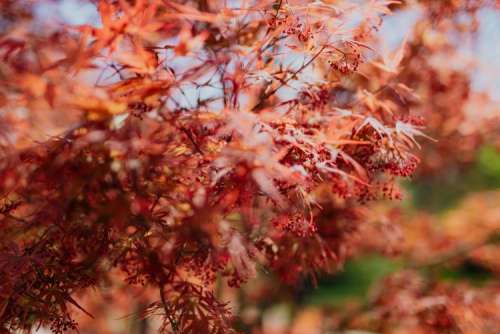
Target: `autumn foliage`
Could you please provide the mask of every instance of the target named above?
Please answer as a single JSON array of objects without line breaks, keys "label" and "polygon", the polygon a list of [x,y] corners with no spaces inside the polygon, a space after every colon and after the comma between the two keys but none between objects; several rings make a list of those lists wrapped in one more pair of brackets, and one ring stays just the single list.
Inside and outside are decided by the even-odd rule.
[{"label": "autumn foliage", "polygon": [[[350,258],[372,252],[405,258],[405,269],[385,279],[368,304],[333,316],[323,309],[315,322],[330,321],[323,331],[362,328],[385,333],[500,333],[500,287],[492,285],[480,288],[437,282],[420,274],[419,269],[468,258],[483,263],[499,274],[498,248],[478,249],[491,240],[500,227],[498,208],[474,197],[464,204],[483,214],[481,221],[461,213],[447,220],[450,229],[434,230],[436,217],[420,212],[406,213],[397,208],[404,195],[401,180],[440,178],[446,170],[467,170],[482,145],[500,146],[498,108],[486,93],[471,90],[471,68],[448,67],[445,60],[457,56],[459,45],[448,35],[473,36],[477,30],[477,12],[482,9],[497,10],[493,1],[317,1],[119,0],[81,1],[96,10],[97,20],[83,24],[51,21],[38,13],[46,6],[57,6],[57,2],[6,1],[0,2],[0,276],[0,328],[7,333],[45,328],[57,333],[76,330],[111,334],[102,323],[107,303],[151,324],[161,333],[267,333],[255,317],[245,317],[242,305],[260,300],[280,300],[280,293],[339,271]],[[420,8],[422,18],[396,46],[384,52],[383,20],[414,7]]]}]

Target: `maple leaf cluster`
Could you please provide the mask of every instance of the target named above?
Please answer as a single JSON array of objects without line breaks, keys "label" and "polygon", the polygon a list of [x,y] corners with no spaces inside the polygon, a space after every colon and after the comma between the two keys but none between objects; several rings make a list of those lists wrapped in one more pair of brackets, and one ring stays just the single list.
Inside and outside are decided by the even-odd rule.
[{"label": "maple leaf cluster", "polygon": [[[387,250],[400,240],[390,220],[377,227],[370,226],[370,202],[403,197],[397,181],[414,175],[420,160],[417,149],[432,150],[443,116],[435,116],[419,99],[417,92],[438,105],[453,92],[468,100],[466,74],[463,86],[456,83],[460,73],[441,78],[442,90],[421,70],[436,71],[426,60],[426,52],[406,40],[394,52],[382,56],[374,49],[382,20],[403,4],[398,1],[181,1],[159,0],[113,1],[82,1],[96,10],[98,21],[80,25],[52,22],[36,15],[47,4],[24,1],[5,1],[0,4],[0,227],[0,328],[6,331],[31,330],[43,326],[57,333],[78,329],[74,316],[75,311],[91,319],[100,316],[80,302],[91,290],[109,285],[130,291],[141,290],[139,316],[160,318],[159,333],[233,333],[235,320],[230,306],[220,295],[221,285],[237,288],[267,270],[289,285],[338,269],[361,248],[383,248]],[[359,237],[374,232],[381,244]],[[429,118],[433,133],[427,135],[424,125]],[[446,15],[446,9],[429,9]],[[424,42],[428,49],[436,44]]]}]

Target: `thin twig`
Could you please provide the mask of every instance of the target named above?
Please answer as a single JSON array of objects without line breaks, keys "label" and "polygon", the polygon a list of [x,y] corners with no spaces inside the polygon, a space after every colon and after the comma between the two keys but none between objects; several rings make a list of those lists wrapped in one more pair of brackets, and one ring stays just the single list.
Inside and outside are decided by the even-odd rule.
[{"label": "thin twig", "polygon": [[160,297],[163,307],[165,311],[165,314],[171,326],[174,333],[179,333],[177,321],[173,318],[169,305],[165,298],[164,294],[164,286],[160,284],[159,290],[160,288]]},{"label": "thin twig", "polygon": [[183,127],[181,127],[181,129],[186,135],[190,141],[193,145],[196,151],[201,154],[203,155],[203,152],[199,146],[194,139],[191,132],[187,129]]},{"label": "thin twig", "polygon": [[260,108],[267,99],[268,98],[273,95],[280,89],[287,84],[288,84],[288,82],[294,78],[307,67],[315,60],[316,60],[322,52],[326,47],[326,45],[324,45],[310,60],[305,63],[298,69],[290,75],[287,79],[281,80],[281,85],[264,94],[262,98],[260,99],[259,103],[252,108],[252,112]]}]

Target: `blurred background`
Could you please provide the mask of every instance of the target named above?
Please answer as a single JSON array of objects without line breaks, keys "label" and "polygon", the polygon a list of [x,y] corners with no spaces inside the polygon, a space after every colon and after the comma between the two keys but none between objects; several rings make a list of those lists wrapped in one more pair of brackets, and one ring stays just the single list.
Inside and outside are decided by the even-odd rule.
[{"label": "blurred background", "polygon": [[[242,332],[267,334],[288,333],[441,333],[446,331],[430,330],[411,312],[393,323],[386,307],[402,310],[407,309],[406,303],[444,286],[473,291],[494,285],[500,277],[500,125],[500,11],[497,4],[479,5],[480,1],[406,1],[393,7],[393,15],[384,18],[375,44],[379,53],[394,52],[406,38],[408,45],[399,79],[418,94],[411,106],[426,122],[425,133],[437,141],[425,140],[418,154],[422,161],[415,177],[401,182],[403,200],[370,204],[373,222],[359,234],[360,248],[353,250],[353,257],[338,272],[313,279],[305,279],[297,286],[285,286],[276,281],[271,273],[261,270],[258,277],[237,290],[221,287],[219,296],[231,301],[237,317],[237,326]],[[80,333],[154,333],[159,325],[154,318],[145,319],[140,315],[154,292],[122,286],[117,282],[110,282],[109,286],[81,298],[87,309],[100,316],[93,320],[77,314],[77,320],[81,325]],[[44,2],[36,6],[35,19],[49,24],[100,25],[99,16],[94,3],[75,0]],[[409,291],[418,291],[411,295],[398,294],[397,302],[382,299],[400,285]],[[435,297],[449,295],[432,292],[430,302],[440,303]],[[383,244],[377,244],[377,235],[384,235]],[[432,281],[432,288],[422,283]]]}]

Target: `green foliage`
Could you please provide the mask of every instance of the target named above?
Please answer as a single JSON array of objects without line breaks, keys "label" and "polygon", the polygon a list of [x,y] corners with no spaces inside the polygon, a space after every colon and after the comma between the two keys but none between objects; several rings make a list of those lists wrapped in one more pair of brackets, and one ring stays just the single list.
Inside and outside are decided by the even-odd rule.
[{"label": "green foliage", "polygon": [[447,175],[440,175],[438,179],[430,177],[420,180],[414,180],[407,182],[406,187],[411,193],[413,201],[412,206],[418,209],[437,212],[452,208],[463,197],[470,192],[500,188],[500,152],[489,146],[485,146],[479,152],[472,168],[461,171],[451,169]]},{"label": "green foliage", "polygon": [[485,269],[472,263],[465,262],[461,267],[455,268],[441,268],[439,275],[441,280],[455,282],[466,281],[470,283],[475,286],[480,286],[486,283],[492,279],[491,273]]},{"label": "green foliage", "polygon": [[312,291],[311,295],[306,299],[309,303],[317,305],[326,305],[336,307],[340,307],[347,302],[362,302],[368,295],[372,286],[385,276],[395,271],[401,267],[401,263],[389,259],[374,255],[359,258],[349,262],[345,266],[344,270],[327,280],[321,281],[318,289]]}]

